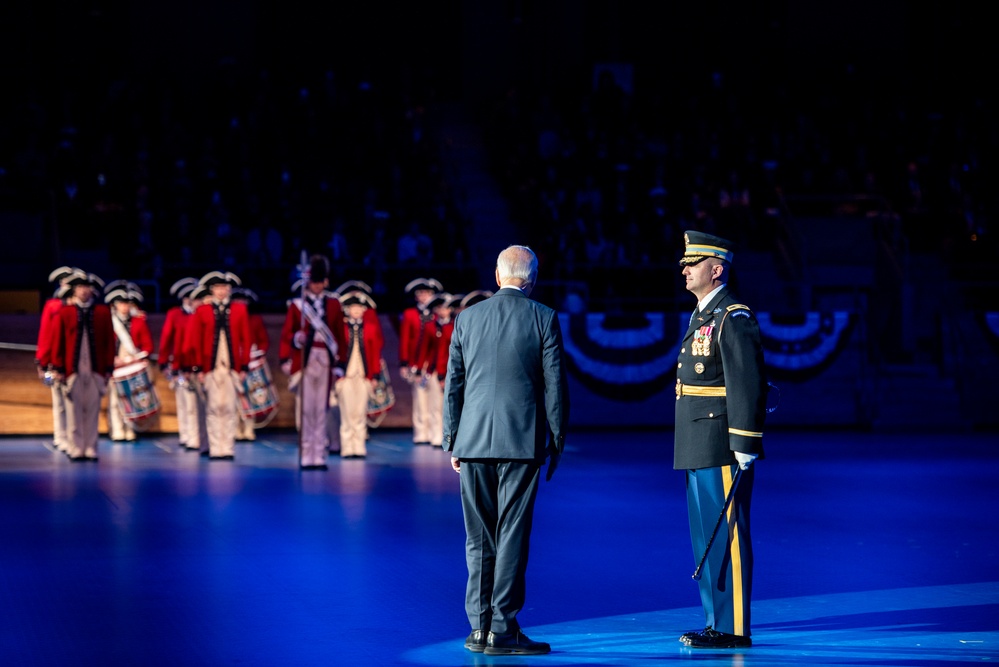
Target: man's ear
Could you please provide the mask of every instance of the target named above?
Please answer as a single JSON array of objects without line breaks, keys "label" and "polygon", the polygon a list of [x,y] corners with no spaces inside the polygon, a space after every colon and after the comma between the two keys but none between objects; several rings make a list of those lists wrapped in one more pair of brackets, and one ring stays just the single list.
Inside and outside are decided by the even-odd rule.
[{"label": "man's ear", "polygon": [[495,271],[495,278],[497,286],[501,286],[502,284],[500,280],[500,277],[498,268],[496,268]]}]

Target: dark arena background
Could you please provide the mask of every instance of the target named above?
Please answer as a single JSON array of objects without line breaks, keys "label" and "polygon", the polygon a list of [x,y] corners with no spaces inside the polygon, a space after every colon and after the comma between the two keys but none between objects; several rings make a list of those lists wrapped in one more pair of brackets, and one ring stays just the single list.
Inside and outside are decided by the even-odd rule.
[{"label": "dark arena background", "polygon": [[[496,254],[509,244],[529,244],[541,258],[534,298],[559,310],[570,373],[571,427],[560,471],[539,492],[522,623],[530,635],[554,646],[530,665],[630,665],[697,660],[702,665],[859,665],[902,667],[999,662],[999,532],[994,523],[999,472],[999,188],[996,46],[987,2],[677,3],[446,0],[441,2],[41,2],[4,3],[0,20],[0,663],[15,665],[379,665],[528,664],[464,651],[464,538],[457,478],[440,449],[412,445],[409,394],[398,372],[398,327],[411,279],[433,276],[452,294],[492,288]],[[65,265],[138,284],[157,347],[174,280],[231,270],[254,292],[271,341],[266,358],[278,407],[228,462],[208,461],[177,447],[176,411],[166,377],[152,372],[161,410],[135,443],[111,442],[102,415],[99,463],[74,465],[52,447],[52,402],[32,363],[51,269]],[[731,283],[759,318],[776,409],[767,419],[765,459],[756,464],[754,633],[752,649],[691,652],[676,637],[703,622],[693,571],[682,474],[672,469],[674,382],[679,342],[694,304],[677,266],[687,228],[714,233],[737,242]],[[300,471],[289,381],[279,370],[277,343],[303,251],[332,259],[331,286],[358,279],[371,285],[386,338],[385,358],[397,402],[371,430],[366,460],[332,459],[328,471]]]}]

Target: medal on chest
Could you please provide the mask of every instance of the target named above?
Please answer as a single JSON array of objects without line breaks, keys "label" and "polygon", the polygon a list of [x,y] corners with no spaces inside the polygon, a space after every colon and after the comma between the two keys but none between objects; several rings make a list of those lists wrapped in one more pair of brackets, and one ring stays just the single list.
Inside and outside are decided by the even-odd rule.
[{"label": "medal on chest", "polygon": [[710,325],[699,327],[697,331],[694,335],[694,339],[691,345],[691,354],[694,356],[710,356],[711,352],[712,339],[714,324],[713,321]]}]

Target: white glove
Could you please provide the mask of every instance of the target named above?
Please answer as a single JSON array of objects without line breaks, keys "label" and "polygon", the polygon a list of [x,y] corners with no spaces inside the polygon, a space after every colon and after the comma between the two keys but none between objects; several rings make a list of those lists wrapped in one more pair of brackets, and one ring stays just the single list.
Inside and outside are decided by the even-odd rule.
[{"label": "white glove", "polygon": [[747,470],[753,462],[758,456],[757,454],[752,454],[735,451],[734,454],[738,462],[740,469]]},{"label": "white glove", "polygon": [[293,344],[296,349],[300,349],[304,348],[306,340],[306,334],[304,330],[300,330],[294,333],[293,340]]}]

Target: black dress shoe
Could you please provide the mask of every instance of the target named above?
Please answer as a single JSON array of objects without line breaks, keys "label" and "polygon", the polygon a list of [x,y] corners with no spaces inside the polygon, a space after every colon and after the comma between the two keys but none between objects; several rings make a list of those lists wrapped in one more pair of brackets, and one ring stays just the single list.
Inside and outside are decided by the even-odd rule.
[{"label": "black dress shoe", "polygon": [[470,651],[478,653],[482,653],[486,646],[486,632],[482,630],[473,630],[465,640],[464,647]]},{"label": "black dress shoe", "polygon": [[679,641],[682,643],[686,644],[690,637],[700,635],[707,631],[712,629],[709,625],[702,630],[693,630],[685,633],[680,636]]},{"label": "black dress shoe", "polygon": [[752,646],[752,642],[750,638],[745,636],[730,634],[717,631],[711,628],[708,628],[701,632],[684,635],[688,638],[682,643],[692,648],[747,648]]},{"label": "black dress shoe", "polygon": [[229,461],[234,460],[234,455],[219,455],[217,456],[209,456],[210,460],[217,461]]},{"label": "black dress shoe", "polygon": [[549,643],[536,642],[527,637],[522,631],[518,630],[511,633],[499,633],[489,632],[483,652],[488,655],[538,655],[550,653],[551,649]]}]

